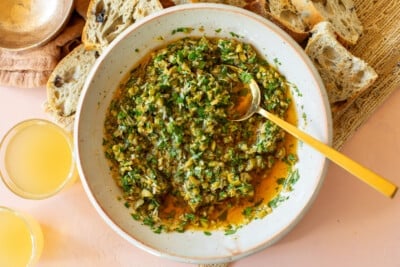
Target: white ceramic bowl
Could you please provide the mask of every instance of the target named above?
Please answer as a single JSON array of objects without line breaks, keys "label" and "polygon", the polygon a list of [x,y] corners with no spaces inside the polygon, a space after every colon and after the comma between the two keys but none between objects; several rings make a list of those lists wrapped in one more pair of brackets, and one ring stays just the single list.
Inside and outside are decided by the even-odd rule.
[{"label": "white ceramic bowl", "polygon": [[[302,217],[313,201],[322,183],[327,163],[325,158],[305,144],[299,144],[298,149],[299,162],[295,165],[301,177],[294,186],[294,190],[289,193],[289,198],[263,219],[253,221],[232,235],[224,235],[224,231],[215,231],[210,237],[201,232],[169,233],[155,234],[149,228],[134,220],[117,196],[121,194],[109,171],[109,165],[104,155],[102,143],[105,114],[113,94],[123,78],[144,55],[170,41],[188,35],[181,33],[171,35],[172,31],[180,27],[191,27],[195,29],[190,35],[202,35],[232,38],[231,32],[244,37],[240,40],[250,43],[271,62],[275,59],[280,61],[279,70],[291,83],[296,85],[301,94],[292,92],[299,120],[299,127],[329,145],[331,141],[331,123],[330,112],[326,94],[321,80],[316,70],[301,48],[282,30],[264,18],[242,9],[218,4],[189,4],[166,9],[137,22],[124,32],[108,47],[97,61],[86,82],[80,101],[74,130],[78,167],[84,188],[90,200],[100,215],[111,228],[131,243],[153,254],[174,260],[193,263],[216,263],[232,261],[259,251],[269,246],[285,235]],[[195,30],[203,27],[204,31]],[[217,34],[216,29],[222,29]]]}]

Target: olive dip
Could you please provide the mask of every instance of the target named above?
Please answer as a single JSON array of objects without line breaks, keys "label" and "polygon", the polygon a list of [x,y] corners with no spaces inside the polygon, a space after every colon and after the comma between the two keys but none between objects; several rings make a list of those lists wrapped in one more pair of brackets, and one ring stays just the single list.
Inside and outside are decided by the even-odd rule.
[{"label": "olive dip", "polygon": [[[291,104],[290,90],[285,78],[250,45],[233,38],[208,38],[204,36],[197,38],[182,38],[152,52],[136,66],[117,90],[110,104],[105,121],[104,148],[115,179],[123,192],[121,198],[135,219],[151,227],[155,233],[174,231],[182,232],[188,229],[199,229],[210,235],[210,230],[224,228],[228,233],[256,218],[260,218],[271,212],[274,205],[271,201],[279,194],[284,180],[289,174],[290,168],[296,161],[295,141],[276,125],[258,115],[241,122],[229,121],[230,116],[240,109],[240,103],[247,101],[246,86],[252,78],[258,83],[262,95],[261,106],[282,118],[287,119]],[[278,162],[284,163],[285,170],[273,179],[270,172]],[[268,187],[272,193],[255,193],[263,180],[270,180]],[[234,219],[234,210],[239,214],[240,219]]]}]

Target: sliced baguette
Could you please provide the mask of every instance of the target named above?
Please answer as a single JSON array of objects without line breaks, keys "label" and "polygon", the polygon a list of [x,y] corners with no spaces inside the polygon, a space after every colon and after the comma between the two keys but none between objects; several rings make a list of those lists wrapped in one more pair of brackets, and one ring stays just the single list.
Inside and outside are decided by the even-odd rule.
[{"label": "sliced baguette", "polygon": [[309,30],[307,25],[303,20],[297,9],[292,3],[290,0],[269,0],[269,7],[272,15],[277,18],[285,24],[299,31],[305,32]]},{"label": "sliced baguette", "polygon": [[346,46],[352,45],[356,44],[363,31],[362,25],[357,15],[353,0],[280,0],[283,1],[290,1],[296,9],[304,24],[310,29],[311,29],[317,24],[322,21],[327,21],[331,22],[340,42]]},{"label": "sliced baguette", "polygon": [[[285,31],[295,40],[299,43],[302,43],[309,35],[309,33],[305,31],[301,28],[296,26],[277,15],[272,12],[271,7],[271,1],[263,0],[248,0],[250,1],[244,0],[241,7],[248,10],[258,14],[266,18],[281,28]],[[229,0],[227,1],[229,4]]]},{"label": "sliced baguette", "polygon": [[141,18],[155,11],[163,9],[161,3],[157,0],[91,0],[88,9],[86,23],[82,35],[82,40],[87,49],[95,49],[100,50],[108,45],[113,40],[124,30],[136,20]]},{"label": "sliced baguette", "polygon": [[292,36],[297,42],[302,43],[309,35],[309,31],[318,23],[322,21],[328,21],[332,22],[335,31],[340,41],[345,45],[355,45],[363,31],[361,23],[356,13],[353,0],[170,0],[177,4],[181,4],[191,2],[210,2],[227,4],[245,8],[260,14],[273,22],[282,28]]},{"label": "sliced baguette", "polygon": [[82,40],[85,45],[86,49],[101,49],[107,46],[116,36],[133,23],[133,12],[138,0],[91,0],[88,7],[86,18],[86,23],[82,35]]},{"label": "sliced baguette", "polygon": [[47,109],[53,115],[58,118],[57,121],[62,121],[61,118],[67,118],[75,114],[78,100],[87,75],[89,72],[99,54],[96,50],[86,50],[83,44],[81,44],[74,49],[71,53],[61,60],[51,74],[47,83]]},{"label": "sliced baguette", "polygon": [[320,22],[312,29],[312,35],[308,41],[305,51],[312,60],[318,70],[325,85],[331,105],[337,107],[341,102],[345,102],[356,97],[374,83],[378,76],[374,69],[361,59],[353,55],[337,40],[332,24],[329,22]]}]

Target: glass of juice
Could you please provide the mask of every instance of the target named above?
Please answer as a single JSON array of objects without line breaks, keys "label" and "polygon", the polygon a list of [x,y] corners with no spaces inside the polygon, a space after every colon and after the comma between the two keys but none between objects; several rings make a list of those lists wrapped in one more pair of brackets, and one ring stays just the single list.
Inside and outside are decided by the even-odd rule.
[{"label": "glass of juice", "polygon": [[31,119],[22,122],[16,125],[6,133],[0,144],[0,174],[7,187],[16,194],[22,197],[32,199],[41,199],[49,197],[55,194],[77,179],[77,172],[74,159],[72,139],[71,134],[59,126],[49,121],[40,119]]},{"label": "glass of juice", "polygon": [[4,207],[0,206],[0,266],[6,266],[21,267],[32,266],[39,260],[43,247],[43,234],[40,225],[32,216]]}]

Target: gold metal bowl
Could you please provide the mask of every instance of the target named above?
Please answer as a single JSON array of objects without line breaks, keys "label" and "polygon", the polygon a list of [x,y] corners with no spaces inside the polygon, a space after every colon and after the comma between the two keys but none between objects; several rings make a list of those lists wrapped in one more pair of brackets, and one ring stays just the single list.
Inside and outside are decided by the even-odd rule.
[{"label": "gold metal bowl", "polygon": [[73,9],[73,0],[58,1],[38,0],[0,0],[0,47],[11,50],[24,50],[42,45],[48,42],[57,34],[61,31],[68,21]]}]

